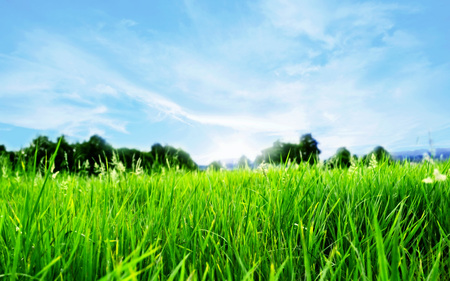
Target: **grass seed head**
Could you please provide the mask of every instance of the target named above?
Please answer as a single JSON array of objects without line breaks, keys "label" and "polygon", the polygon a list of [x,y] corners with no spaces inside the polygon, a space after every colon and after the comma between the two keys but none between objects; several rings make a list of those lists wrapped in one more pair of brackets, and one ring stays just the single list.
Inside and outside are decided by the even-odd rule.
[{"label": "grass seed head", "polygon": [[434,173],[433,174],[436,181],[445,181],[447,178],[447,176],[440,173],[438,169],[434,169]]}]

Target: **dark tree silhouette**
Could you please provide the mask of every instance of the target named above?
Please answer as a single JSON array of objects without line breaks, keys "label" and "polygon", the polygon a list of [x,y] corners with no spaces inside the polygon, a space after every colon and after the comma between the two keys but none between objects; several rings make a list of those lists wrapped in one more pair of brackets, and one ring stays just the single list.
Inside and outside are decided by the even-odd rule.
[{"label": "dark tree silhouette", "polygon": [[321,151],[318,148],[318,142],[313,138],[311,134],[306,134],[301,136],[300,141],[299,148],[301,157],[301,161],[307,162],[311,164],[317,163],[319,159],[319,155]]},{"label": "dark tree silhouette", "polygon": [[150,157],[152,162],[152,168],[157,169],[161,166],[166,166],[184,168],[190,170],[198,169],[196,163],[193,161],[188,153],[180,149],[177,149],[173,147],[168,145],[164,146],[158,143],[157,143],[152,146],[150,153]]},{"label": "dark tree silhouette", "polygon": [[177,159],[180,167],[185,168],[189,170],[194,170],[198,169],[198,168],[197,164],[193,161],[189,154],[183,150],[179,149],[178,148],[177,155]]},{"label": "dark tree silhouette", "polygon": [[267,162],[277,164],[283,164],[289,162],[295,163],[306,162],[313,164],[317,162],[320,151],[317,146],[318,142],[312,138],[311,134],[308,134],[301,136],[299,144],[285,143],[278,141],[274,142],[273,146],[262,151],[262,155],[258,156],[255,160],[255,164],[258,165],[264,161]]},{"label": "dark tree silhouette", "polygon": [[113,152],[113,147],[107,143],[104,139],[97,135],[94,135],[86,142],[81,143],[74,146],[75,150],[74,155],[74,160],[78,166],[79,162],[82,165],[87,160],[89,164],[89,168],[88,173],[93,174],[95,170],[95,164],[100,165],[100,162],[104,164],[111,161]]},{"label": "dark tree silhouette", "polygon": [[346,168],[350,167],[351,163],[351,156],[352,158],[350,151],[345,148],[346,147],[342,147],[337,150],[335,155],[328,160],[327,163],[330,168]]},{"label": "dark tree silhouette", "polygon": [[[43,170],[47,169],[50,163],[50,159],[56,148],[56,144],[49,140],[48,136],[39,136],[33,139],[29,147],[23,149],[23,156],[30,166],[33,165],[35,160],[37,168]],[[33,158],[36,154],[36,159]],[[20,153],[18,157],[21,157]],[[56,168],[56,163],[55,166]]]},{"label": "dark tree silhouette", "polygon": [[47,136],[39,136],[32,140],[29,147],[23,149],[18,152],[7,152],[5,145],[0,145],[0,155],[7,154],[13,169],[17,169],[25,165],[32,170],[35,161],[34,156],[36,155],[36,165],[43,170],[47,169],[51,158],[56,149],[57,143],[60,142],[60,146],[57,153],[54,164],[55,171],[65,170],[69,172],[79,172],[91,174],[95,173],[95,164],[109,166],[113,164],[113,153],[126,169],[134,169],[139,158],[140,160],[140,166],[146,170],[157,172],[162,166],[175,167],[191,170],[199,169],[198,167],[187,152],[168,145],[164,146],[157,143],[153,145],[150,152],[143,152],[136,149],[121,148],[116,150],[101,137],[95,134],[87,141],[81,143],[69,144],[64,136],[59,137],[56,143],[51,141]]},{"label": "dark tree silhouette", "polygon": [[141,159],[141,162],[148,162],[149,158],[146,154],[136,149],[122,148],[118,149],[117,149],[116,153],[118,158],[122,162],[126,169],[133,169],[135,168],[134,164],[135,165],[138,159]]},{"label": "dark tree silhouette", "polygon": [[363,157],[363,161],[365,164],[369,164],[373,154],[378,162],[386,162],[390,165],[393,161],[393,159],[389,152],[381,146],[377,146],[368,154],[364,156]]},{"label": "dark tree silhouette", "polygon": [[74,153],[73,148],[66,140],[64,134],[57,139],[54,149],[51,153],[53,153],[56,148],[56,144],[60,142],[60,146],[57,152],[57,154],[55,160],[55,167],[57,170],[61,170],[65,169],[68,171],[72,171],[74,166]]}]

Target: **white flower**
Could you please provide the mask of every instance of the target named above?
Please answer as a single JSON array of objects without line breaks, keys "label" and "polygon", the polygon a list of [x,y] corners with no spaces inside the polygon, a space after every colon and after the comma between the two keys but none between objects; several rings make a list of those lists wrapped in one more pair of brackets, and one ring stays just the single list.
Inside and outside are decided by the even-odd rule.
[{"label": "white flower", "polygon": [[447,178],[447,176],[442,174],[441,175],[438,169],[434,169],[434,173],[433,174],[436,181],[445,181]]},{"label": "white flower", "polygon": [[447,178],[447,176],[440,173],[438,169],[434,169],[433,174],[434,181],[430,176],[423,180],[421,181],[428,184],[429,183],[433,183],[435,181],[445,181]]},{"label": "white flower", "polygon": [[138,175],[142,174],[143,172],[143,168],[141,166],[141,158],[138,158],[135,169],[135,174]]},{"label": "white flower", "polygon": [[372,154],[371,157],[369,165],[369,169],[375,169],[377,166],[378,162],[377,162],[375,154]]},{"label": "white flower", "polygon": [[122,173],[126,171],[126,169],[122,162],[118,162],[116,165],[116,169],[120,172]]},{"label": "white flower", "polygon": [[423,178],[422,182],[428,184],[434,183],[433,182],[433,180],[429,177],[428,177],[424,179]]},{"label": "white flower", "polygon": [[2,166],[2,177],[4,178],[8,178],[7,170],[5,166]]},{"label": "white flower", "polygon": [[269,164],[262,162],[264,163],[262,163],[258,166],[257,170],[263,172],[263,173],[267,172],[269,168]]},{"label": "white flower", "polygon": [[115,169],[113,170],[112,170],[111,174],[110,174],[113,181],[116,181],[118,177],[118,175]]},{"label": "white flower", "polygon": [[349,170],[348,169],[349,174],[352,174],[357,173],[358,168],[357,165],[356,161],[352,156],[350,160],[351,164]]}]

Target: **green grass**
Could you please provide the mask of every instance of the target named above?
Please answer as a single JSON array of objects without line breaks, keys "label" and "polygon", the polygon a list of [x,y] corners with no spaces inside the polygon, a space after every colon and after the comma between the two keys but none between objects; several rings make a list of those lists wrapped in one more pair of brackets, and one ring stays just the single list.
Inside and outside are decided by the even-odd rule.
[{"label": "green grass", "polygon": [[353,167],[349,170],[329,170],[325,167],[304,165],[254,170],[191,172],[174,169],[152,174],[115,171],[112,164],[101,176],[92,177],[61,173],[35,176],[24,168],[12,173],[9,163],[3,161],[0,182],[0,279],[17,280],[278,280],[450,280],[450,179],[427,184],[421,180],[433,176],[434,168],[449,176],[450,162],[417,165],[403,164],[387,165],[378,163],[375,168]]}]

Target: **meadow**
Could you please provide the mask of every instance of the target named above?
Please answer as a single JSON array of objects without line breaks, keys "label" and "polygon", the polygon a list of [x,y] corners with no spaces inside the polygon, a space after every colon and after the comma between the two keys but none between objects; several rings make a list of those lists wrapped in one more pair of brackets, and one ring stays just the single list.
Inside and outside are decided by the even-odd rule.
[{"label": "meadow", "polygon": [[0,182],[0,279],[11,280],[328,280],[450,280],[450,162],[398,163],[391,164],[372,162],[370,166],[355,163],[348,169],[329,169],[323,165],[287,164],[276,167],[265,164],[256,170],[246,169],[230,171],[187,171],[173,167],[151,174],[138,166],[127,172],[119,162],[100,165],[98,176],[53,172],[49,164],[46,170],[23,165],[21,169],[13,171],[9,162],[3,158]]}]

